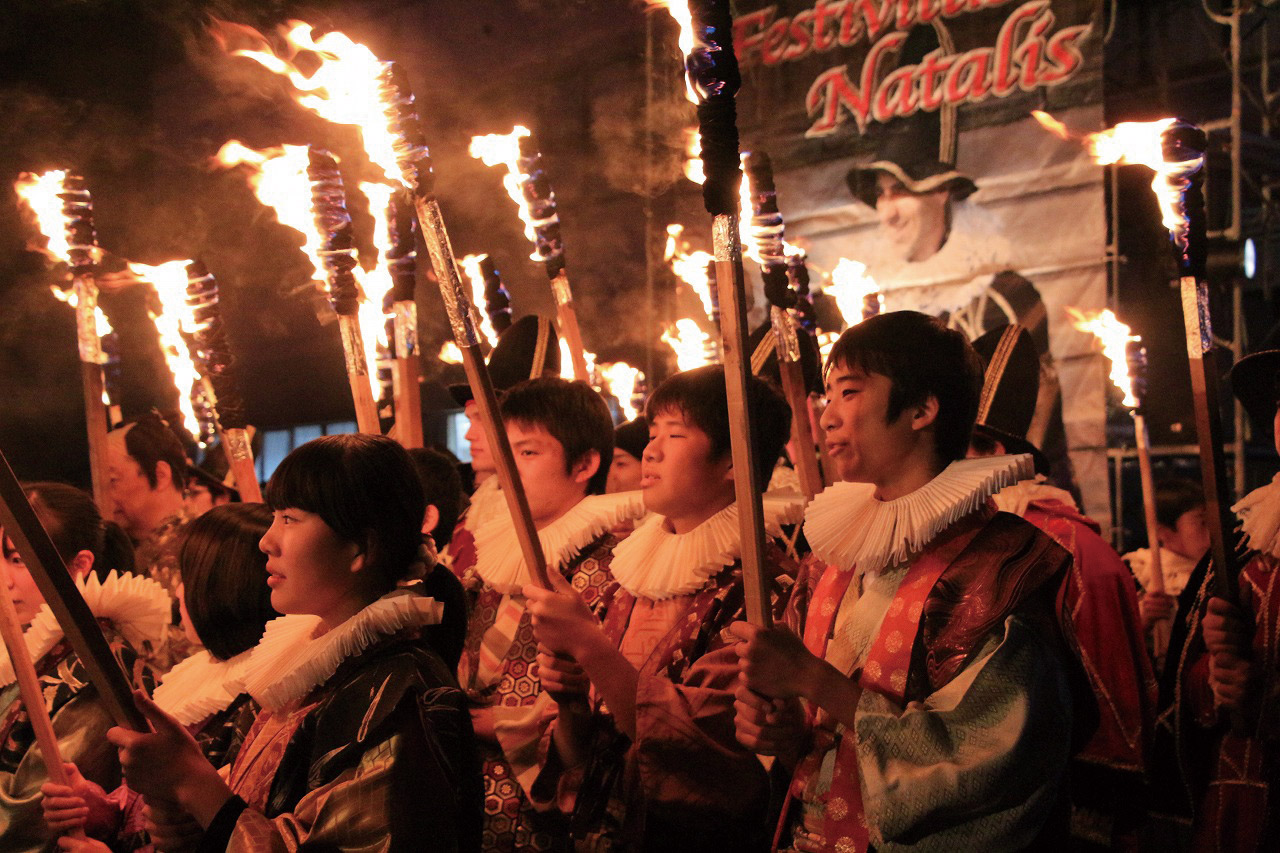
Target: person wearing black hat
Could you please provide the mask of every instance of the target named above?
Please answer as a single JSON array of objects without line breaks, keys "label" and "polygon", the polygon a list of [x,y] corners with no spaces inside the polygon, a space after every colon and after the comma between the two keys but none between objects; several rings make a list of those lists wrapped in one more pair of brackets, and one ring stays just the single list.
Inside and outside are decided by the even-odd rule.
[{"label": "person wearing black hat", "polygon": [[614,493],[639,490],[641,482],[641,465],[645,447],[650,439],[647,421],[642,416],[616,426],[613,459],[605,489],[606,493]]},{"label": "person wearing black hat", "polygon": [[[1271,851],[1280,833],[1280,803],[1274,795],[1280,786],[1280,583],[1280,476],[1248,494],[1233,507],[1249,557],[1239,575],[1239,604],[1216,597],[1213,559],[1202,561],[1188,582],[1171,639],[1169,657],[1172,664],[1162,678],[1161,719],[1171,721],[1167,732],[1177,739],[1159,752],[1180,757],[1169,769],[1170,784],[1159,802],[1180,819],[1192,819],[1192,850]],[[1259,349],[1236,363],[1229,375],[1232,391],[1258,425],[1270,423],[1277,452],[1280,444],[1280,325],[1272,330]]]},{"label": "person wearing black hat", "polygon": [[[449,386],[450,394],[462,406],[470,424],[464,436],[469,444],[475,487],[469,505],[458,521],[449,540],[446,558],[452,565],[474,562],[474,532],[477,526],[503,510],[505,502],[500,492],[495,467],[469,384]],[[495,391],[500,395],[520,382],[544,376],[559,376],[561,365],[559,340],[550,319],[535,315],[525,315],[503,331],[488,359],[489,374]]]},{"label": "person wearing black hat", "polygon": [[187,516],[191,519],[197,518],[214,507],[240,501],[239,492],[219,479],[204,468],[196,465],[187,465],[187,483],[184,498],[184,505]]},{"label": "person wearing black hat", "polygon": [[1072,553],[1074,559],[1063,589],[1070,626],[1097,706],[1098,727],[1073,757],[1071,775],[1072,836],[1081,841],[1103,842],[1108,850],[1134,842],[1143,817],[1145,756],[1156,700],[1156,688],[1132,576],[1118,555],[1101,537],[1098,523],[1080,513],[1070,493],[1046,483],[1047,460],[1025,436],[1035,412],[1039,378],[1039,360],[1027,329],[1015,324],[991,330],[972,344],[984,363],[984,381],[969,457],[1030,453],[1036,460],[1036,476],[1005,488],[993,497],[998,508],[1031,522]]}]

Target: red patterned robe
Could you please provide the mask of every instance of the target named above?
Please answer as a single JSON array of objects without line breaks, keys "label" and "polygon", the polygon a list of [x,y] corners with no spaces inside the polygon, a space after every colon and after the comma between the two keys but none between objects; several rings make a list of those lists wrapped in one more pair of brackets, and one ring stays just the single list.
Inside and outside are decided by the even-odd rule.
[{"label": "red patterned robe", "polygon": [[1021,515],[1069,551],[1074,558],[1063,588],[1065,610],[1097,705],[1098,727],[1074,758],[1071,773],[1072,814],[1071,827],[1072,837],[1109,849],[1137,849],[1137,832],[1145,816],[1145,774],[1156,703],[1156,684],[1145,642],[1132,575],[1114,550],[1099,535],[1099,525],[1062,500],[1047,497],[1031,500]]},{"label": "red patterned robe", "polygon": [[1050,817],[1063,812],[1059,789],[1066,762],[1071,719],[1066,679],[1070,656],[1057,628],[1055,597],[1071,560],[1062,548],[1031,525],[988,507],[950,524],[902,568],[871,577],[810,560],[803,565],[787,618],[813,654],[831,661],[829,649],[845,606],[888,599],[864,655],[854,654],[852,674],[862,687],[856,730],[847,730],[823,712],[813,709],[810,748],[795,770],[776,845],[797,850],[900,850],[1001,849],[1032,843]]},{"label": "red patterned robe", "polygon": [[[488,851],[566,849],[568,827],[563,815],[551,809],[536,810],[527,793],[545,758],[548,745],[547,732],[558,707],[543,693],[535,668],[537,645],[523,596],[503,594],[484,584],[474,573],[474,539],[469,551],[459,552],[465,559],[453,567],[467,585],[478,589],[473,600],[466,643],[458,670],[459,681],[474,706],[488,708],[493,717],[497,742],[476,738],[482,764],[485,814],[482,849]],[[559,569],[590,606],[597,609],[614,584],[609,569],[617,539],[610,533],[603,533]]]}]

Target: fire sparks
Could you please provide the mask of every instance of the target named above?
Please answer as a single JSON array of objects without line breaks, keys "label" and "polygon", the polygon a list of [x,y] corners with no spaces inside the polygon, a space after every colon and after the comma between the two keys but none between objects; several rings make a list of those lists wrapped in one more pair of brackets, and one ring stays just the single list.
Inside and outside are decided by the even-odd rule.
[{"label": "fire sparks", "polygon": [[714,257],[710,253],[700,250],[687,252],[687,245],[680,240],[684,227],[675,223],[667,227],[668,238],[664,255],[664,259],[670,264],[673,271],[699,298],[706,316],[710,319],[714,318],[715,306],[711,291],[710,279],[707,270]]},{"label": "fire sparks", "polygon": [[644,379],[644,372],[624,362],[600,364],[598,372],[603,384],[609,393],[615,397],[625,420],[633,420],[640,414],[635,402],[639,385]]},{"label": "fire sparks", "polygon": [[690,318],[680,318],[662,334],[662,341],[670,346],[676,355],[678,370],[683,372],[711,363],[707,356],[711,338],[699,326],[696,321]]},{"label": "fire sparks", "polygon": [[[529,128],[518,125],[508,134],[491,134],[472,137],[469,149],[470,156],[481,161],[488,166],[504,165],[507,171],[503,177],[504,188],[517,206],[519,218],[523,222],[525,237],[537,246],[536,228],[555,220],[536,220],[523,188],[525,177],[519,168],[520,152],[520,139],[530,136]],[[545,260],[535,250],[530,260],[539,261]]]},{"label": "fire sparks", "polygon": [[[362,136],[363,146],[371,162],[381,168],[389,181],[399,183],[400,175],[394,152],[394,140],[388,128],[379,95],[378,76],[385,64],[365,46],[334,30],[314,39],[312,26],[302,21],[290,21],[281,34],[287,46],[284,56],[272,50],[264,37],[259,50],[234,50],[231,55],[252,59],[274,73],[287,77],[298,93],[294,96],[298,103],[330,122],[358,127]],[[312,73],[303,73],[293,61],[304,50],[320,62]]]},{"label": "fire sparks", "polygon": [[480,317],[479,330],[488,341],[491,346],[496,346],[499,336],[487,312],[482,309],[486,305],[485,292],[486,288],[481,263],[489,256],[485,254],[475,255],[469,254],[460,260],[460,264],[471,285],[472,295],[472,304],[478,308]]},{"label": "fire sparks", "polygon": [[705,172],[701,157],[701,139],[699,130],[697,126],[684,129],[686,159],[684,165],[684,173],[686,178],[695,184],[705,184]]},{"label": "fire sparks", "polygon": [[831,273],[830,284],[824,287],[824,292],[835,299],[839,310],[848,326],[853,326],[865,319],[867,315],[866,309],[868,299],[874,297],[877,314],[882,309],[883,297],[875,280],[866,274],[866,265],[850,259],[842,258]]},{"label": "fire sparks", "polygon": [[1122,405],[1132,408],[1138,406],[1139,402],[1134,394],[1132,378],[1129,374],[1126,356],[1126,345],[1132,341],[1139,341],[1140,337],[1132,335],[1130,327],[1120,321],[1110,309],[1087,313],[1068,306],[1067,310],[1077,330],[1093,334],[1102,344],[1103,354],[1110,362],[1109,379],[1123,394]]},{"label": "fire sparks", "polygon": [[1177,119],[1168,118],[1150,122],[1121,122],[1112,128],[1078,137],[1072,134],[1063,123],[1041,111],[1033,111],[1032,115],[1046,129],[1065,140],[1078,139],[1084,144],[1093,160],[1100,165],[1129,164],[1143,165],[1155,172],[1152,187],[1160,207],[1163,226],[1175,234],[1184,233],[1188,223],[1181,207],[1182,188],[1178,185],[1178,178],[1197,168],[1198,160],[1187,163],[1169,163],[1164,159],[1162,135]]},{"label": "fire sparks", "polygon": [[192,401],[193,390],[201,380],[183,333],[190,334],[195,331],[195,320],[191,309],[186,302],[187,275],[186,268],[191,260],[175,260],[157,266],[129,263],[130,271],[140,278],[151,283],[159,299],[162,312],[151,316],[160,340],[161,350],[172,375],[178,395],[178,403],[187,431],[198,438],[203,432]]}]

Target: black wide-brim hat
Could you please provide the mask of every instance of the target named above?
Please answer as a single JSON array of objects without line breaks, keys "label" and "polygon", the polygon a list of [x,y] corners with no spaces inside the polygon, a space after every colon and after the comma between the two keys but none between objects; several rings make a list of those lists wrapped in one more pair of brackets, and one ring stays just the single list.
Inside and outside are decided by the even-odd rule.
[{"label": "black wide-brim hat", "polygon": [[232,501],[241,502],[241,496],[239,490],[229,485],[209,471],[199,466],[190,463],[186,467],[186,475],[188,483],[197,482],[206,487],[214,495],[225,493],[229,495]]},{"label": "black wide-brim hat", "polygon": [[[488,359],[488,371],[495,391],[506,391],[522,381],[542,376],[547,373],[558,375],[561,368],[559,339],[550,320],[537,315],[525,315],[502,332]],[[449,385],[449,390],[458,405],[463,406],[474,398],[469,384]]]},{"label": "black wide-brim hat", "polygon": [[[772,323],[767,321],[752,332],[746,346],[746,352],[750,354],[752,374],[771,382],[780,390],[782,386],[776,346],[776,337],[772,332]],[[821,355],[815,338],[800,328],[796,332],[799,344],[801,370],[806,393],[822,393]]]},{"label": "black wide-brim hat", "polygon": [[1276,324],[1270,331],[1257,350],[1237,361],[1228,374],[1232,392],[1244,407],[1258,427],[1269,427],[1273,422],[1280,393],[1280,333],[1280,324]]},{"label": "black wide-brim hat", "polygon": [[984,381],[974,428],[975,433],[1000,442],[1009,454],[1030,453],[1033,457],[1037,473],[1048,474],[1051,468],[1046,457],[1026,436],[1034,419],[1040,386],[1040,359],[1028,329],[1019,325],[1007,324],[990,330],[972,343],[984,365]]},{"label": "black wide-brim hat", "polygon": [[973,180],[956,170],[954,165],[926,157],[901,157],[895,160],[893,152],[884,152],[879,159],[865,165],[855,166],[846,174],[846,182],[853,196],[868,206],[875,209],[877,197],[877,174],[886,174],[897,180],[910,193],[923,194],[943,189],[949,190],[953,199],[962,201],[978,189]]}]

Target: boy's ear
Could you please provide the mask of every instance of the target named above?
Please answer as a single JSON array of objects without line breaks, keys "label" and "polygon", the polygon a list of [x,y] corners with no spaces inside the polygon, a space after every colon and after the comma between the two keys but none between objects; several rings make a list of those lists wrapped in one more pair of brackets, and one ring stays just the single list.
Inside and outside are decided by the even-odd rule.
[{"label": "boy's ear", "polygon": [[930,394],[924,401],[911,409],[911,425],[913,430],[919,431],[935,424],[938,416],[939,404],[937,397]]},{"label": "boy's ear", "polygon": [[584,484],[589,482],[601,468],[601,457],[598,450],[592,449],[586,452],[571,466],[570,475],[574,482]]},{"label": "boy's ear", "polygon": [[167,482],[176,487],[171,466],[166,461],[160,460],[155,463],[155,472],[157,487]]}]

